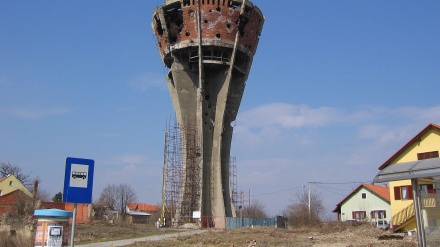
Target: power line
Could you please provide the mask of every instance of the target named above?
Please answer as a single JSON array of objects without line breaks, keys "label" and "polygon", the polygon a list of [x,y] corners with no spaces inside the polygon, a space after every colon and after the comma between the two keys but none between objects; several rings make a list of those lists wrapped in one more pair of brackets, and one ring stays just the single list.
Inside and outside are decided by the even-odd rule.
[{"label": "power line", "polygon": [[346,192],[347,191],[352,191],[352,189],[338,189],[324,186],[320,184],[315,185],[318,187],[329,189],[331,190],[342,191]]},{"label": "power line", "polygon": [[327,188],[323,186],[318,186],[320,185],[316,186],[324,190],[337,195],[344,196],[344,194],[339,193],[335,192],[330,189]]},{"label": "power line", "polygon": [[318,184],[357,184],[372,183],[372,181],[362,181],[358,182],[355,181],[351,182],[338,182],[340,183],[332,182],[309,182],[307,183]]},{"label": "power line", "polygon": [[[330,190],[349,191],[353,191],[351,190],[346,190],[336,189],[328,187],[322,186],[323,185],[335,185],[354,184],[359,184],[370,183],[373,181],[354,181],[350,182],[307,182],[311,184],[322,185],[317,187],[319,187],[332,193],[344,196],[343,195],[332,191]],[[277,191],[270,192],[253,195],[250,197],[255,197],[268,195],[280,193],[292,190],[299,188],[303,188],[307,187],[304,185],[300,185],[302,186],[298,186],[290,188]]]},{"label": "power line", "polygon": [[302,186],[298,186],[283,190],[271,192],[265,193],[254,195],[251,196],[254,197],[266,195],[274,194],[283,192],[299,188],[305,188],[305,187],[303,184]]}]

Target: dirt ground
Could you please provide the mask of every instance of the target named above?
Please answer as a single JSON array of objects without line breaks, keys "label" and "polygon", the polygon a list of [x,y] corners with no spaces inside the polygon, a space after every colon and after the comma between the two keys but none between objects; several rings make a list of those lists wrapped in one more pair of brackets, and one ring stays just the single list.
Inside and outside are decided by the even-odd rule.
[{"label": "dirt ground", "polygon": [[75,232],[75,244],[84,244],[100,242],[104,242],[114,240],[127,239],[143,237],[155,235],[160,235],[182,231],[184,230],[169,228],[163,228],[159,229],[150,225],[140,224],[125,224],[117,223],[113,224],[107,223],[102,223],[98,223],[90,224],[77,224]]},{"label": "dirt ground", "polygon": [[[129,246],[134,247],[148,246],[157,247],[231,247],[268,247],[277,246],[288,247],[292,246],[297,247],[365,247],[385,246],[394,247],[417,247],[417,240],[415,236],[400,235],[379,229],[373,226],[366,224],[352,226],[339,223],[325,223],[321,227],[303,228],[278,229],[267,227],[259,227],[221,231],[212,231],[208,230],[206,233],[183,237],[172,238],[160,241],[152,242],[138,242]],[[95,243],[97,239],[114,239],[131,238],[158,234],[171,233],[173,229],[157,229],[153,227],[147,227],[140,225],[125,226],[107,225],[98,225],[85,228],[84,226],[77,229],[76,239],[75,243],[79,244],[91,241]]]}]

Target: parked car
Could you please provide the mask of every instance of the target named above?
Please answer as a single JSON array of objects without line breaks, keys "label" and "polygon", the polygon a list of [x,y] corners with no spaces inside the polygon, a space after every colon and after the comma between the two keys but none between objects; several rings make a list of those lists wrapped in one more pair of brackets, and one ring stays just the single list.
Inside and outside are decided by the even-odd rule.
[{"label": "parked car", "polygon": [[390,227],[388,222],[385,220],[378,220],[377,222],[377,226],[378,228],[386,230],[390,228],[388,227]]}]

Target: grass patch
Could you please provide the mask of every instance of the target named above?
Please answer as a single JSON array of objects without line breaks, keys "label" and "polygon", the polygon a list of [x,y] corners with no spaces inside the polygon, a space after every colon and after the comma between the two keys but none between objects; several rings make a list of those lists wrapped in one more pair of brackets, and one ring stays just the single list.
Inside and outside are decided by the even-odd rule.
[{"label": "grass patch", "polygon": [[11,247],[30,247],[34,246],[32,240],[32,238],[28,237],[20,232],[17,232],[14,230],[10,231],[1,231],[0,234],[0,246]]},{"label": "grass patch", "polygon": [[173,233],[185,231],[184,230],[159,228],[157,228],[150,225],[138,224],[131,224],[117,223],[113,224],[107,223],[97,223],[95,224],[80,224],[76,225],[75,236],[75,244],[84,244],[102,242],[118,240],[136,238]]}]

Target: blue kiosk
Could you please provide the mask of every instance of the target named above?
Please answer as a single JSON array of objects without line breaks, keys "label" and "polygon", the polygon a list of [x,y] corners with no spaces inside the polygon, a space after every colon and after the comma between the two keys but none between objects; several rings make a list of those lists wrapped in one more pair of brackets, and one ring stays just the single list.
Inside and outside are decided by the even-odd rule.
[{"label": "blue kiosk", "polygon": [[42,209],[40,210],[35,210],[34,215],[38,220],[35,238],[35,247],[67,247],[70,236],[70,232],[71,228],[69,222],[74,213],[63,210],[57,209]]}]

